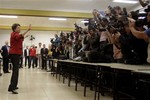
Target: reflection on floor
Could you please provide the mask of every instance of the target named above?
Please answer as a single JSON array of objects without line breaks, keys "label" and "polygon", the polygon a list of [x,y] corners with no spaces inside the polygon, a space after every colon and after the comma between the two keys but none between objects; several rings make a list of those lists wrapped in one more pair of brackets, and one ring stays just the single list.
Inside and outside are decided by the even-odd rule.
[{"label": "reflection on floor", "polygon": [[[43,71],[39,69],[34,69],[22,68],[24,69],[20,69],[19,82],[19,86],[18,84],[19,89],[19,91],[18,89],[19,94],[14,94],[10,93],[7,91],[10,81],[11,73],[7,74],[2,74],[4,75],[0,76],[0,100],[94,100],[94,91],[91,91],[88,87],[87,91],[87,95],[85,98],[83,95],[83,86],[82,88],[79,84],[78,89],[78,91],[75,91],[75,86],[74,82],[71,83],[71,87],[68,87],[67,82],[64,84],[63,85],[62,80],[60,81],[51,75],[50,72]],[[101,95],[101,100],[112,100],[112,98],[107,96],[103,97]]]}]

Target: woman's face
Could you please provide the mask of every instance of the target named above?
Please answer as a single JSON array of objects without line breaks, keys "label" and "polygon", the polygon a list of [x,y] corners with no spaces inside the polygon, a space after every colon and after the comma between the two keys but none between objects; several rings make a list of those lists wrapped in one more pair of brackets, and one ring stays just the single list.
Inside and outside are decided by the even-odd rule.
[{"label": "woman's face", "polygon": [[15,32],[16,32],[20,33],[21,29],[20,31],[20,26],[17,26],[15,30]]},{"label": "woman's face", "polygon": [[128,15],[129,18],[132,18],[132,14],[130,12]]},{"label": "woman's face", "polygon": [[90,35],[93,35],[94,33],[94,31],[93,30],[89,30]]}]

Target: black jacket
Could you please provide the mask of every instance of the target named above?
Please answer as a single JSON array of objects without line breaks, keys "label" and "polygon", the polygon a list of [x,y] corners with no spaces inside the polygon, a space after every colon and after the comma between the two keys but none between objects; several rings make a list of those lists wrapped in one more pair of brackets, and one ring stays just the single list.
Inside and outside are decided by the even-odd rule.
[{"label": "black jacket", "polygon": [[[8,52],[7,47],[5,44],[3,47],[2,45],[1,51],[2,49],[2,53],[1,54],[3,58],[5,58],[9,57],[9,50]],[[11,47],[9,46],[8,46],[9,49]]]},{"label": "black jacket", "polygon": [[43,47],[41,50],[41,54],[42,58],[45,58],[43,59],[47,58],[48,53],[48,49],[46,48],[44,49]]},{"label": "black jacket", "polygon": [[[24,52],[24,56],[26,57],[30,55],[31,54],[27,55],[27,49],[25,49]],[[29,53],[29,48],[28,51]]]}]

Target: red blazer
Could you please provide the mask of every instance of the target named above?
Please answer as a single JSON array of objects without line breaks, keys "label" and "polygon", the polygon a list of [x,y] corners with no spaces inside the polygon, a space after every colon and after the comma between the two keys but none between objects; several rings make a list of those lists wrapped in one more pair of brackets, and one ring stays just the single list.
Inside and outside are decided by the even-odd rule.
[{"label": "red blazer", "polygon": [[24,47],[22,45],[24,38],[22,35],[17,32],[13,32],[11,33],[10,42],[10,47],[9,54],[17,54],[22,55],[23,51],[22,47]]},{"label": "red blazer", "polygon": [[35,48],[31,48],[29,52],[30,56],[32,57],[36,57],[36,49]]}]

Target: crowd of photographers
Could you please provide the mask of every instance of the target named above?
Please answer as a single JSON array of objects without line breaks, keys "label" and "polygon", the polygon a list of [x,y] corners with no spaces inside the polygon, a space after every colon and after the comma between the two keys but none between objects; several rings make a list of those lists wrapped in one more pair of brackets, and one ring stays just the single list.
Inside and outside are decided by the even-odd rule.
[{"label": "crowd of photographers", "polygon": [[118,6],[114,7],[109,6],[105,13],[104,17],[96,9],[93,10],[93,14],[94,18],[90,19],[88,24],[87,22],[88,28],[84,29],[76,24],[75,25],[75,31],[70,33],[61,33],[60,36],[55,35],[56,39],[55,40],[51,40],[52,44],[52,48],[53,56],[54,58],[63,59],[69,59],[88,62],[102,62],[104,63],[113,62],[131,64],[147,64],[148,52],[148,45],[150,33],[149,27],[150,17],[150,6],[146,5],[144,6],[148,6],[144,9],[145,13],[146,14],[140,14],[139,11],[132,11],[128,13],[127,12],[125,8],[122,9],[122,8]]}]

